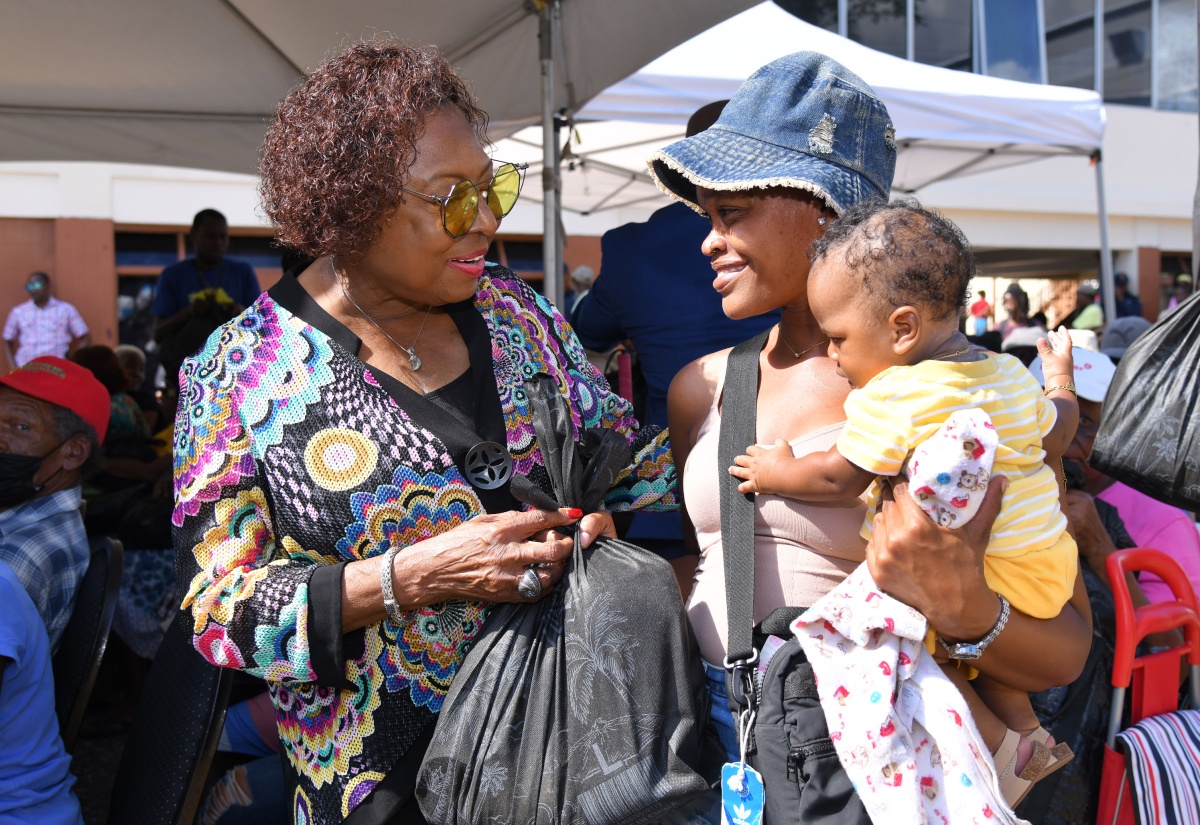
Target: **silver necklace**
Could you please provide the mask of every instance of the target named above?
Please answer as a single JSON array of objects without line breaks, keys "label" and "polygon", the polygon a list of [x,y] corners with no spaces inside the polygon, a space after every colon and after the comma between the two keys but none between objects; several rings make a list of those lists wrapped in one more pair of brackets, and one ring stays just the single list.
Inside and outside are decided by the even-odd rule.
[{"label": "silver necklace", "polygon": [[782,334],[782,327],[779,325],[779,338],[793,355],[797,359],[820,346],[828,343],[828,339],[824,339],[805,349],[797,352]]},{"label": "silver necklace", "polygon": [[374,326],[397,347],[408,355],[410,369],[414,372],[418,371],[422,366],[423,362],[415,352],[415,347],[419,339],[432,308],[431,303],[427,308],[425,315],[411,346],[404,346],[397,341],[370,316],[364,311],[350,295],[340,276],[338,282],[344,296],[358,311],[364,318]]}]

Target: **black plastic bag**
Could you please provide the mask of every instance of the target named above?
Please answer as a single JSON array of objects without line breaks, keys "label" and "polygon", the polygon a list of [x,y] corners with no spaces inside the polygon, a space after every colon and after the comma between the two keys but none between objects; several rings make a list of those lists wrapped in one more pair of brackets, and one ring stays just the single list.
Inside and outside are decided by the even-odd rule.
[{"label": "black plastic bag", "polygon": [[[432,825],[570,823],[593,825],[651,823],[709,789],[709,783],[697,773],[707,717],[707,696],[698,652],[688,626],[674,572],[660,557],[626,542],[600,537],[585,552],[576,548],[555,591],[536,604],[496,604],[447,695],[419,774],[416,793],[423,814]],[[534,424],[557,501],[526,479],[513,479],[513,492],[538,507],[577,506],[593,511],[631,455],[623,435],[605,429],[589,430],[581,444],[574,443],[570,414],[552,381],[529,382]]]},{"label": "black plastic bag", "polygon": [[1200,298],[1195,295],[1134,341],[1122,356],[1105,399],[1101,424],[1089,462],[1093,467],[1127,485],[1161,501],[1190,510],[1200,509],[1200,420],[1197,416],[1200,399]]}]

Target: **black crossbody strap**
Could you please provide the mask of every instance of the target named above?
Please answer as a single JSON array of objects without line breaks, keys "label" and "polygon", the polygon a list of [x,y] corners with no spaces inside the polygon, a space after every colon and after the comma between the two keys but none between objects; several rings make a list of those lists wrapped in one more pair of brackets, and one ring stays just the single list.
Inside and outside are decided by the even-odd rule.
[{"label": "black crossbody strap", "polygon": [[728,620],[727,656],[726,661],[729,703],[735,713],[747,703],[746,687],[753,684],[753,663],[757,657],[753,642],[754,564],[754,496],[737,492],[738,480],[727,472],[735,457],[756,441],[756,427],[759,374],[758,361],[770,329],[735,347],[728,356],[723,387],[718,448],[718,463],[722,540]]}]

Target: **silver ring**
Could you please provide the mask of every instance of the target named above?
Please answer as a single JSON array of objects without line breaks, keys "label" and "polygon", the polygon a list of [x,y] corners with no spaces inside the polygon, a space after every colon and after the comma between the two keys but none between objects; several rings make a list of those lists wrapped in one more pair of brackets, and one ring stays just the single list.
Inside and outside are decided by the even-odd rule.
[{"label": "silver ring", "polygon": [[526,568],[518,584],[517,589],[518,593],[524,598],[532,601],[537,599],[542,595],[543,589],[541,581],[534,569],[530,568]]}]

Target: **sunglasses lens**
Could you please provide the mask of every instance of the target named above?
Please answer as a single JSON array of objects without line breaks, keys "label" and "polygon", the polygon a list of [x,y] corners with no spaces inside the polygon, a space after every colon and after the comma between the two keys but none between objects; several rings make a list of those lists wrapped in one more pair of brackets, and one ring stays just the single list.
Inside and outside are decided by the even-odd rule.
[{"label": "sunglasses lens", "polygon": [[497,219],[503,218],[511,211],[518,198],[522,182],[520,171],[512,163],[502,165],[497,171],[489,188],[487,197],[490,210]]},{"label": "sunglasses lens", "polygon": [[456,185],[444,207],[444,225],[447,232],[454,237],[462,237],[469,232],[477,215],[479,196],[478,190],[472,183],[464,181]]}]

